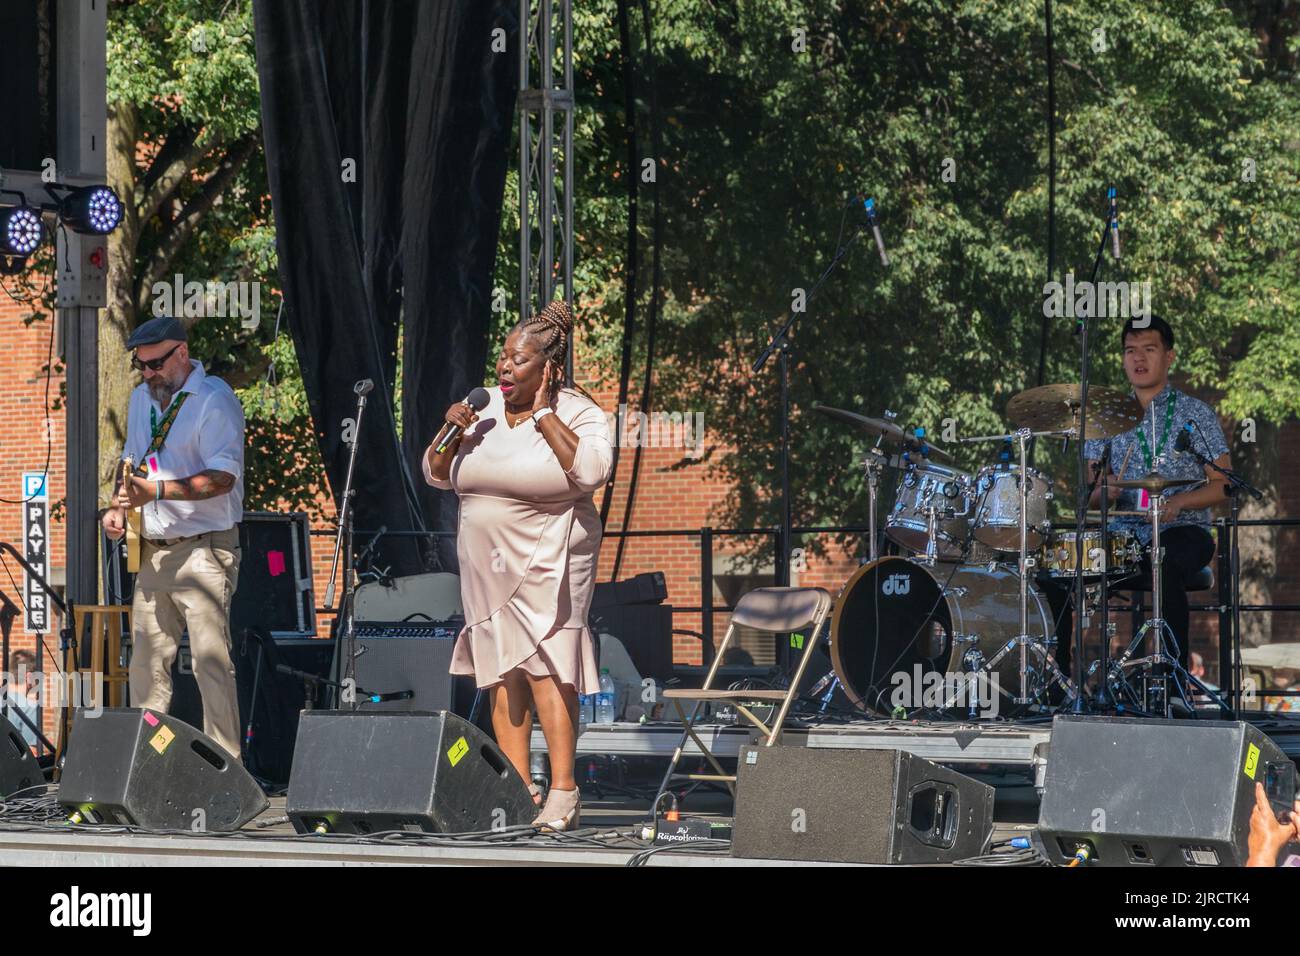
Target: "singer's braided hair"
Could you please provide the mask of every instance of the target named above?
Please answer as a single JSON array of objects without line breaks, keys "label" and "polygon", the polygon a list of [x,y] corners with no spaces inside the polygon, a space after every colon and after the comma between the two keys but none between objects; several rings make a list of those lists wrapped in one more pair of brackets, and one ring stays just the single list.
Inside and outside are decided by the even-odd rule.
[{"label": "singer's braided hair", "polygon": [[551,401],[562,387],[573,388],[588,398],[594,400],[585,390],[566,377],[566,360],[574,326],[574,317],[568,303],[563,300],[554,300],[541,311],[530,318],[517,323],[513,330],[538,339],[547,364],[552,365],[551,392],[547,399]]}]

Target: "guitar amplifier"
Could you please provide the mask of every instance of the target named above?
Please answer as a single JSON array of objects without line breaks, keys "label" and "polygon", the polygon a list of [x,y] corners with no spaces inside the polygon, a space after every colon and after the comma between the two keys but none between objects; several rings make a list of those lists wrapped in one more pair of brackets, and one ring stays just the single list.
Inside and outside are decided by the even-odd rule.
[{"label": "guitar amplifier", "polygon": [[[464,624],[463,619],[455,618],[442,621],[413,620],[388,622],[368,621],[355,623],[354,677],[361,711],[411,712],[462,711],[464,690],[458,693],[456,681],[449,671],[455,641]],[[349,650],[347,637],[339,634],[335,658],[335,678],[341,681],[348,673],[342,662]],[[363,695],[385,697],[396,693],[410,693],[402,699],[370,700]],[[339,702],[341,710],[350,706],[345,702]]]}]

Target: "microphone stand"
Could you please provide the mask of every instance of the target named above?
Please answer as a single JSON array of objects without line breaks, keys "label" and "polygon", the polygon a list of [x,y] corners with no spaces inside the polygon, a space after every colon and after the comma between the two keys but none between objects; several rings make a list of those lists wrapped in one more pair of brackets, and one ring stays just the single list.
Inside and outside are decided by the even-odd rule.
[{"label": "microphone stand", "polygon": [[[774,351],[778,353],[778,373],[780,381],[780,413],[781,433],[779,463],[781,491],[781,515],[778,535],[776,572],[777,586],[789,586],[792,524],[789,482],[789,347],[788,333],[802,313],[791,310],[789,316],[752,365],[751,372],[757,375],[765,366]],[[857,221],[849,238],[837,247],[830,263],[808,292],[804,304],[805,313],[822,286],[837,266],[846,256],[851,246],[864,231],[865,224]]]},{"label": "microphone stand", "polygon": [[[367,395],[373,388],[373,380],[363,379],[356,383],[354,390],[358,397],[357,413],[340,510],[340,515],[330,575],[325,597],[325,611],[332,610],[336,577],[345,540],[347,560],[343,562],[343,592],[336,620],[336,635],[338,639],[335,654],[345,653],[345,663],[335,671],[341,675],[345,683],[350,680],[355,685],[355,638],[353,597],[355,589],[352,561],[353,551],[353,498],[355,491],[352,486]],[[358,702],[354,694],[351,709],[357,710]]]},{"label": "microphone stand", "polygon": [[[1085,316],[1076,323],[1076,332],[1080,337],[1080,401],[1078,421],[1077,477],[1079,490],[1076,499],[1076,533],[1074,658],[1072,664],[1076,686],[1081,690],[1070,707],[1073,714],[1085,713],[1085,695],[1082,690],[1085,674],[1083,666],[1084,644],[1083,612],[1085,607],[1084,538],[1088,500],[1087,458],[1085,452],[1087,438],[1086,423],[1090,367],[1089,340],[1091,316]],[[1112,226],[1112,217],[1108,207],[1089,282],[1095,284]],[[1108,532],[1103,524],[1102,549],[1108,548]],[[1107,639],[1103,632],[1102,641]]]}]

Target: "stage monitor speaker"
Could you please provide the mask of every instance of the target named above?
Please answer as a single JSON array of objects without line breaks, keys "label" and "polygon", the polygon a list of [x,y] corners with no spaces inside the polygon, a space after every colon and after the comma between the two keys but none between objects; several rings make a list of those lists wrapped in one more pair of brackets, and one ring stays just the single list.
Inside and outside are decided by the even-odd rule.
[{"label": "stage monitor speaker", "polygon": [[109,708],[94,716],[80,708],[75,713],[58,794],[59,803],[88,823],[119,824],[155,829],[201,830],[220,832],[237,830],[268,807],[268,798],[240,763],[199,730],[173,717],[149,710]]},{"label": "stage monitor speaker", "polygon": [[1082,847],[1088,854],[1088,866],[1243,866],[1248,856],[1247,840],[1257,781],[1265,784],[1272,800],[1289,807],[1295,788],[1295,765],[1270,739],[1246,722],[1060,716],[1054,719],[1036,838],[1044,855],[1054,864],[1067,864]]},{"label": "stage monitor speaker", "polygon": [[902,750],[809,749],[801,747],[744,745],[739,751],[732,855],[743,858],[887,864],[929,864],[951,862],[983,854],[991,841],[994,788]]},{"label": "stage monitor speaker", "polygon": [[447,833],[484,831],[529,823],[538,813],[526,785],[498,747],[483,732],[451,713],[376,713],[341,711],[315,711],[302,714],[285,809],[297,831],[363,834],[390,831]]},{"label": "stage monitor speaker", "polygon": [[241,557],[237,586],[231,601],[230,616],[232,633],[238,633],[243,627],[261,627],[276,637],[286,636],[315,637],[316,627],[313,592],[309,518],[305,513],[245,512],[239,526]]},{"label": "stage monitor speaker", "polygon": [[[373,702],[362,700],[361,709],[368,711],[397,712],[433,712],[441,710],[457,710],[456,682],[449,670],[456,638],[464,623],[460,620],[437,621],[416,621],[400,622],[356,622],[354,674],[358,696],[363,692],[379,695],[410,692],[410,698]],[[336,680],[342,681],[347,671],[341,666],[342,656],[348,652],[348,641],[339,637],[336,657]]]},{"label": "stage monitor speaker", "polygon": [[0,799],[30,788],[44,785],[44,777],[39,765],[18,728],[3,716],[0,716]]}]

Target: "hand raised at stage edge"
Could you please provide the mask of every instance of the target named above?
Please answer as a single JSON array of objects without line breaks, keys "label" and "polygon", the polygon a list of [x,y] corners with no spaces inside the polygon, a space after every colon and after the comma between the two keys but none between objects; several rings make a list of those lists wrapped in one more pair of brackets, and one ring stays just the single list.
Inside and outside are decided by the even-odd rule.
[{"label": "hand raised at stage edge", "polygon": [[1291,813],[1286,823],[1279,821],[1266,795],[1262,783],[1257,782],[1255,790],[1256,802],[1251,815],[1248,839],[1249,855],[1247,866],[1272,867],[1276,865],[1276,859],[1283,846],[1293,840],[1300,839],[1300,801],[1297,801],[1297,809]]}]

